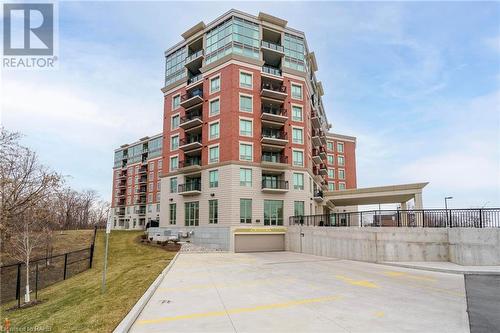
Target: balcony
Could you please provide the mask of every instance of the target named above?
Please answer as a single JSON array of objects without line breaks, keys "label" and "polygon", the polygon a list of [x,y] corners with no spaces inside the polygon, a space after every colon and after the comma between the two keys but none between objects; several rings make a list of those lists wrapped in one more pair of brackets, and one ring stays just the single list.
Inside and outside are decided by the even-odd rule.
[{"label": "balcony", "polygon": [[127,177],[127,172],[125,171],[127,170],[123,171],[117,176],[117,179],[122,179]]},{"label": "balcony", "polygon": [[195,136],[190,136],[183,138],[179,140],[179,149],[183,150],[185,152],[191,151],[197,149],[201,149],[202,147],[202,140],[201,135],[197,135]]},{"label": "balcony", "polygon": [[147,176],[144,176],[140,177],[139,182],[138,180],[139,184],[147,183]]},{"label": "balcony", "polygon": [[116,213],[116,215],[120,215],[121,216],[125,215],[125,208],[120,208]]},{"label": "balcony", "polygon": [[203,48],[191,54],[185,58],[185,66],[189,67],[193,63],[197,61],[200,63],[204,56]]},{"label": "balcony", "polygon": [[288,164],[288,157],[284,155],[275,155],[263,154],[261,157],[261,167],[265,168],[269,168],[282,169],[287,168]]},{"label": "balcony", "polygon": [[284,47],[275,43],[267,41],[262,40],[261,43],[261,48],[264,50],[268,50],[273,52],[278,53],[281,55],[284,55]]},{"label": "balcony", "polygon": [[265,129],[265,127],[262,131],[261,142],[262,144],[266,144],[278,146],[285,146],[288,142],[287,136],[285,132],[273,130]]},{"label": "balcony", "polygon": [[287,192],[289,189],[288,181],[280,180],[268,179],[264,179],[262,182],[262,191],[265,192],[279,192],[277,193]]},{"label": "balcony", "polygon": [[144,166],[140,168],[138,173],[141,174],[146,174],[147,172],[147,166]]},{"label": "balcony", "polygon": [[146,210],[144,209],[139,209],[137,212],[138,215],[146,215]]},{"label": "balcony", "polygon": [[316,202],[319,202],[317,203],[323,202],[324,198],[323,200],[323,191],[319,190],[320,191],[315,191],[313,197]]},{"label": "balcony", "polygon": [[261,109],[261,119],[264,121],[271,121],[281,123],[285,123],[288,119],[286,109],[282,108],[275,108],[267,106],[263,106]]},{"label": "balcony", "polygon": [[266,75],[266,74],[271,76],[273,79],[282,80],[282,72],[279,68],[267,65],[264,65],[262,68],[262,73]]},{"label": "balcony", "polygon": [[322,160],[326,160],[327,158],[327,153],[325,148],[324,147],[320,147],[319,150],[319,156],[320,156]]},{"label": "balcony", "polygon": [[261,87],[261,95],[262,97],[274,99],[283,101],[287,97],[287,93],[286,86],[282,85],[283,84],[264,82]]},{"label": "balcony", "polygon": [[187,84],[188,86],[193,85],[199,85],[195,83],[197,83],[201,84],[203,81],[202,82],[203,77],[202,74],[198,74],[198,75],[193,76],[188,79]]},{"label": "balcony", "polygon": [[322,175],[328,175],[328,170],[326,165],[325,164],[321,164],[319,167],[319,174]]},{"label": "balcony", "polygon": [[184,160],[179,162],[179,171],[184,172],[188,172],[197,171],[201,170],[201,157],[199,158],[192,158]]},{"label": "balcony", "polygon": [[181,107],[182,107],[186,109],[201,103],[203,102],[203,90],[201,89],[195,89],[181,96],[181,104],[180,102]]},{"label": "balcony", "polygon": [[143,194],[145,194],[147,191],[147,186],[143,185],[145,186],[140,186],[138,190],[138,193]]},{"label": "balcony", "polygon": [[201,194],[201,180],[194,180],[196,181],[191,181],[187,183],[178,185],[178,192],[180,195],[187,196],[196,195]]},{"label": "balcony", "polygon": [[118,188],[122,188],[126,187],[126,181],[120,181],[118,185]]},{"label": "balcony", "polygon": [[313,111],[312,113],[311,111],[311,121],[313,129],[318,129],[318,131],[321,127],[321,120],[318,113]]},{"label": "balcony", "polygon": [[320,155],[320,150],[315,148],[312,152],[312,159],[315,164],[321,164],[323,161]]},{"label": "balcony", "polygon": [[322,136],[322,132],[319,130],[313,130],[312,133],[312,142],[313,146],[315,146],[320,147],[322,144],[322,140],[319,138]]},{"label": "balcony", "polygon": [[199,126],[203,124],[203,119],[201,110],[197,111],[193,111],[188,113],[184,116],[180,118],[180,122],[179,127],[180,127],[185,130],[188,130],[195,127]]}]

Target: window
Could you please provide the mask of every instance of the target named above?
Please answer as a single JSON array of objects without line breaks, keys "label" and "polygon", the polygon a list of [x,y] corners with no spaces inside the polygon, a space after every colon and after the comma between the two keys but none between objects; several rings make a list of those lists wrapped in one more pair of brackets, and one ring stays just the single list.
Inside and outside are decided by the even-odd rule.
[{"label": "window", "polygon": [[197,202],[186,202],[185,205],[185,226],[198,226],[199,224],[199,202],[195,201]]},{"label": "window", "polygon": [[264,225],[283,225],[283,201],[281,200],[264,200]]},{"label": "window", "polygon": [[153,202],[153,194],[149,193],[151,194],[148,194],[148,201],[149,203]]},{"label": "window", "polygon": [[178,115],[176,115],[171,118],[171,130],[174,130],[178,128],[179,126],[180,116]]},{"label": "window", "polygon": [[178,169],[178,156],[175,156],[170,158],[170,171],[174,171]]},{"label": "window", "polygon": [[214,188],[218,187],[219,174],[218,170],[213,170],[209,171],[209,186],[210,188]]},{"label": "window", "polygon": [[240,95],[239,101],[239,105],[240,111],[247,112],[252,112],[252,97],[250,96]]},{"label": "window", "polygon": [[301,151],[293,150],[293,165],[296,166],[303,166],[304,164],[303,156],[303,152]]},{"label": "window", "polygon": [[328,182],[328,190],[331,191],[335,191],[335,183],[333,182]]},{"label": "window", "polygon": [[177,193],[178,185],[177,187],[178,182],[177,184],[177,178],[175,177],[171,178],[170,179],[170,193]]},{"label": "window", "polygon": [[150,162],[149,165],[150,170],[154,170],[154,166],[155,166],[154,162]]},{"label": "window", "polygon": [[346,187],[345,183],[339,183],[338,187],[339,185],[339,190],[345,190],[346,188]]},{"label": "window", "polygon": [[217,224],[218,222],[218,200],[209,200],[209,224]]},{"label": "window", "polygon": [[329,168],[328,171],[328,178],[335,179],[335,169],[333,168]]},{"label": "window", "polygon": [[337,150],[339,153],[343,153],[344,151],[344,143],[340,142],[337,142]]},{"label": "window", "polygon": [[148,185],[148,191],[151,192],[154,190],[154,183],[152,182],[151,181]]},{"label": "window", "polygon": [[180,95],[177,95],[172,98],[172,108],[173,110],[177,109],[180,105],[181,97]]},{"label": "window", "polygon": [[303,144],[303,130],[300,128],[292,128],[292,133],[293,143],[299,144]]},{"label": "window", "polygon": [[250,120],[240,119],[240,135],[243,136],[247,136],[252,137],[252,121]]},{"label": "window", "polygon": [[252,169],[242,168],[240,168],[240,186],[252,187]]},{"label": "window", "polygon": [[252,87],[252,74],[248,73],[240,72],[240,87],[244,88],[248,88],[251,89]]},{"label": "window", "polygon": [[158,162],[158,169],[162,169],[163,162],[164,161],[160,160]]},{"label": "window", "polygon": [[294,201],[294,216],[304,216],[304,201]]},{"label": "window", "polygon": [[333,142],[329,141],[327,141],[327,150],[332,151],[334,150],[334,146]]},{"label": "window", "polygon": [[214,93],[220,91],[220,76],[217,76],[217,77],[210,79],[210,93]]},{"label": "window", "polygon": [[179,145],[179,137],[178,135],[176,136],[171,137],[171,151],[174,151],[178,149]]},{"label": "window", "polygon": [[334,163],[334,157],[333,155],[328,155],[327,158],[328,165],[329,164],[333,165]]},{"label": "window", "polygon": [[211,123],[209,126],[209,138],[210,140],[219,138],[220,132],[219,126],[219,122],[214,122],[216,123]]},{"label": "window", "polygon": [[343,169],[339,169],[338,172],[338,178],[342,180],[346,179],[345,178],[345,170]]},{"label": "window", "polygon": [[154,172],[149,172],[149,178],[151,181],[154,177]]},{"label": "window", "polygon": [[212,147],[209,148],[209,163],[215,163],[219,162],[219,145]]},{"label": "window", "polygon": [[176,224],[176,205],[175,203],[171,203],[169,206],[169,224],[174,225]]},{"label": "window", "polygon": [[217,99],[210,101],[209,106],[209,112],[210,116],[214,116],[219,114],[220,112],[220,101],[217,97]]},{"label": "window", "polygon": [[344,156],[338,156],[338,165],[343,166],[344,164]]},{"label": "window", "polygon": [[148,204],[148,213],[152,213],[152,204]]},{"label": "window", "polygon": [[240,223],[251,223],[252,221],[252,200],[250,199],[240,199]]},{"label": "window", "polygon": [[247,144],[241,143],[240,144],[239,150],[240,160],[245,161],[252,161],[253,159],[252,148],[253,148],[251,144]]},{"label": "window", "polygon": [[161,181],[157,181],[157,191],[160,192],[161,190]]},{"label": "window", "polygon": [[295,190],[303,190],[304,188],[304,175],[301,173],[294,173],[293,176],[293,185]]},{"label": "window", "polygon": [[301,85],[291,84],[291,97],[294,99],[302,100],[302,87]]},{"label": "window", "polygon": [[303,121],[302,112],[302,108],[299,106],[292,106],[292,120],[297,122],[301,122]]},{"label": "window", "polygon": [[156,204],[156,212],[160,212],[160,204]]}]

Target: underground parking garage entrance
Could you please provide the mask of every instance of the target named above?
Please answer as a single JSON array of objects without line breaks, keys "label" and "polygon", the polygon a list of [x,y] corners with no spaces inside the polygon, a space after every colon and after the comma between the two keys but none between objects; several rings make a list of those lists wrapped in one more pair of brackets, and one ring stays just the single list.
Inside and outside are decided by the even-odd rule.
[{"label": "underground parking garage entrance", "polygon": [[285,238],[286,228],[238,228],[234,230],[234,252],[262,252],[281,251],[285,251]]}]

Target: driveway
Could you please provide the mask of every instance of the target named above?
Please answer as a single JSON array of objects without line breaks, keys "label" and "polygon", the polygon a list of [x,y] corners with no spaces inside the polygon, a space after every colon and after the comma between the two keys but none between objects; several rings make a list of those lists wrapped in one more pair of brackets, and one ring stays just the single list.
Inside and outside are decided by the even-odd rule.
[{"label": "driveway", "polygon": [[439,273],[322,257],[288,252],[269,252],[265,253],[194,253],[181,254],[132,327],[131,332],[403,332],[469,332],[463,275]]}]

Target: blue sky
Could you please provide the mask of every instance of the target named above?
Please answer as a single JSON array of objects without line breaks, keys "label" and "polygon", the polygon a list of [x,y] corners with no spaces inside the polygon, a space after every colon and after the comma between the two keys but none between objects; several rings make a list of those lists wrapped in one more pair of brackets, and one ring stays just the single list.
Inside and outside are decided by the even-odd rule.
[{"label": "blue sky", "polygon": [[119,145],[162,130],[162,88],[164,69],[164,50],[180,40],[180,34],[201,20],[207,23],[232,7],[255,14],[262,11],[288,20],[290,26],[305,32],[310,50],[315,52],[319,67],[318,76],[325,89],[324,103],[334,131],[358,137],[357,155],[358,187],[425,181],[431,182],[424,192],[424,205],[429,208],[442,207],[444,195],[454,196],[451,207],[500,206],[500,4],[471,2],[344,2],[290,3],[241,2],[140,2],[61,2],[59,6],[59,70],[2,72],[2,125],[25,134],[24,142],[38,151],[43,161],[69,177],[69,182],[77,188],[95,188],[105,199],[110,197],[113,149]]}]

